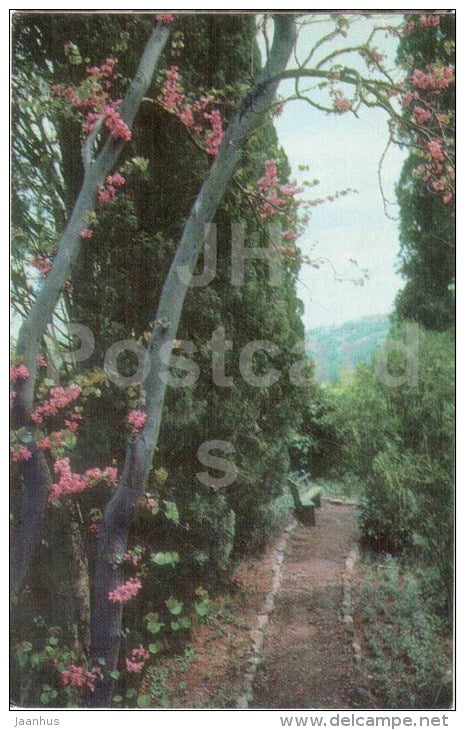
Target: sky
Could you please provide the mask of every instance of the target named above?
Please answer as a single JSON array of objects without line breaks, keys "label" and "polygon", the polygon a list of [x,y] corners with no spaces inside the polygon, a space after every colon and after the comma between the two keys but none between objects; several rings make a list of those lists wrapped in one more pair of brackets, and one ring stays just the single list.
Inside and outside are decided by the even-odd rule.
[{"label": "sky", "polygon": [[[339,115],[322,113],[301,101],[291,101],[285,105],[282,115],[274,119],[279,141],[287,155],[292,169],[291,177],[301,182],[305,179],[319,178],[321,185],[306,192],[305,197],[322,197],[349,187],[359,192],[315,208],[306,233],[298,241],[303,253],[317,255],[329,260],[320,270],[303,264],[297,293],[305,305],[304,323],[307,329],[329,324],[336,324],[368,315],[389,314],[397,292],[404,282],[396,272],[396,261],[399,249],[398,222],[386,217],[378,181],[378,166],[388,139],[387,114],[381,109],[361,109],[358,118],[349,113]],[[394,186],[399,177],[405,153],[392,145],[382,169],[383,188],[388,199],[395,202]],[[358,16],[346,39],[338,40],[338,46],[353,45],[366,40],[372,27],[383,22],[380,17]],[[331,27],[323,15],[319,18],[326,21],[301,29],[296,54],[304,54],[314,40]],[[372,44],[386,55],[386,66],[394,67],[397,40],[381,33]],[[347,279],[360,279],[360,272],[348,260],[355,259],[361,269],[368,269],[369,278],[363,287],[357,286]],[[293,92],[293,82],[287,81],[280,85],[278,93],[285,97]],[[398,217],[397,205],[389,208],[389,216]],[[298,171],[298,164],[309,166],[309,171]],[[390,18],[398,23],[403,16],[398,15]],[[364,62],[360,60],[358,68],[365,71]],[[335,49],[334,43],[325,52]],[[343,57],[348,66],[348,56]]]}]

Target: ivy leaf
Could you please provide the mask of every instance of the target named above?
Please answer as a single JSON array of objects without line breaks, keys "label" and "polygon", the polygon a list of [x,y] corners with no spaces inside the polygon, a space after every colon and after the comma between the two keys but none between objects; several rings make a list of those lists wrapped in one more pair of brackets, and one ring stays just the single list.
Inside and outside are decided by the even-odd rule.
[{"label": "ivy leaf", "polygon": [[208,606],[205,602],[201,601],[203,602],[195,602],[195,605],[194,603],[196,613],[201,617],[205,617],[208,614],[209,610]]},{"label": "ivy leaf", "polygon": [[21,427],[16,433],[17,439],[23,443],[29,443],[31,442],[33,438],[31,433],[25,427]]},{"label": "ivy leaf", "polygon": [[167,519],[172,521],[176,524],[179,524],[179,514],[177,506],[174,502],[163,500],[165,507],[165,515]]},{"label": "ivy leaf", "polygon": [[158,633],[164,625],[164,623],[158,622],[151,622],[147,624],[147,629],[150,633],[154,635]]},{"label": "ivy leaf", "polygon": [[150,706],[151,700],[150,696],[146,694],[142,694],[144,695],[140,695],[137,699],[137,704],[139,708],[146,708]]},{"label": "ivy leaf", "polygon": [[151,561],[158,565],[170,565],[174,568],[176,563],[180,560],[178,552],[158,552],[151,554]]},{"label": "ivy leaf", "polygon": [[155,641],[157,642],[149,643],[148,648],[150,653],[155,654],[159,652],[163,646],[163,643],[160,641]]},{"label": "ivy leaf", "polygon": [[191,620],[189,616],[183,616],[182,618],[181,616],[179,623],[180,623],[180,627],[184,629],[187,629],[191,627]]},{"label": "ivy leaf", "polygon": [[164,602],[170,612],[174,615],[178,615],[181,613],[184,603],[174,598],[170,598]]}]

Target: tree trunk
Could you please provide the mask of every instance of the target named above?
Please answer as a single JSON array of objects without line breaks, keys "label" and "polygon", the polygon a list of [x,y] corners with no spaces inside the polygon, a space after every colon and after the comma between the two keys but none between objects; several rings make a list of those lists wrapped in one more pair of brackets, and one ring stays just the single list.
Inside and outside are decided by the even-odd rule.
[{"label": "tree trunk", "polygon": [[[93,209],[98,190],[117,161],[124,142],[108,137],[100,154],[88,164],[82,187],[65,231],[60,240],[53,266],[37,295],[35,302],[19,331],[16,353],[21,357],[29,372],[29,377],[17,383],[13,422],[15,428],[24,427],[33,429],[30,417],[33,409],[37,367],[37,357],[43,337],[52,319],[55,308],[79,251],[82,230],[88,226],[88,215]],[[12,591],[17,589],[26,571],[36,547],[45,512],[47,496],[51,481],[48,465],[41,451],[32,443],[33,457],[22,463],[22,493],[19,511],[19,524],[14,536],[11,554],[13,566],[11,580]],[[154,29],[147,43],[136,74],[122,103],[120,115],[130,129],[139,107],[149,87],[161,53],[169,36],[169,27],[159,23]]]},{"label": "tree trunk", "polygon": [[99,531],[96,564],[91,632],[91,654],[94,664],[100,658],[105,659],[105,675],[103,681],[98,683],[94,694],[88,698],[92,706],[107,706],[111,699],[112,682],[108,674],[116,668],[119,653],[122,607],[108,600],[108,593],[123,582],[122,572],[116,561],[117,557],[126,551],[128,533],[137,500],[143,495],[159,434],[166,387],[159,374],[166,369],[160,358],[160,351],[163,345],[176,339],[179,323],[188,286],[178,275],[178,267],[182,266],[193,272],[203,246],[205,226],[211,223],[241,156],[241,152],[246,138],[256,125],[262,113],[268,109],[273,101],[279,81],[276,77],[285,69],[295,42],[295,24],[293,15],[278,15],[274,17],[275,28],[272,48],[267,62],[259,80],[252,91],[243,101],[228,127],[217,158],[211,167],[193,206],[163,288],[154,321],[166,323],[154,327],[149,346],[150,370],[145,382],[147,419],[143,431],[128,445],[122,477],[116,490],[105,511]]}]

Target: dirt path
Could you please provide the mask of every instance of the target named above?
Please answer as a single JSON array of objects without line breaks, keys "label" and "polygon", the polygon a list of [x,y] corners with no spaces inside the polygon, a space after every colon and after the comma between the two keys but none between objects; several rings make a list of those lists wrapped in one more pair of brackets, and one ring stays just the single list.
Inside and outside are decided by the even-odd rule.
[{"label": "dirt path", "polygon": [[310,528],[299,525],[290,536],[287,547],[280,590],[268,625],[262,663],[258,669],[254,684],[252,708],[356,708],[360,706],[358,688],[360,680],[351,643],[352,638],[341,618],[343,595],[343,577],[345,560],[358,536],[354,506],[325,503],[316,515],[316,527]]}]

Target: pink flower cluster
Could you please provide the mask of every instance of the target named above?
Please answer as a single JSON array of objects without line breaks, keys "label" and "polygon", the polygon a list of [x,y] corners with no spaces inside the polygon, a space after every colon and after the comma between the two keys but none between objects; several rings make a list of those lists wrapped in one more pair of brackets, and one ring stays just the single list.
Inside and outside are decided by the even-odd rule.
[{"label": "pink flower cluster", "polygon": [[340,113],[346,113],[351,109],[351,105],[349,100],[345,96],[342,91],[339,90],[334,93],[333,106],[334,110]]},{"label": "pink flower cluster", "polygon": [[100,670],[96,669],[92,671],[85,670],[82,666],[71,664],[68,669],[60,672],[60,679],[63,685],[79,688],[88,688],[92,693],[95,689],[95,682],[99,675]]},{"label": "pink flower cluster", "polygon": [[[424,29],[429,28],[438,27],[440,23],[440,15],[421,15],[419,19],[419,27]],[[403,35],[406,36],[410,35],[418,26],[416,24],[413,20],[406,23],[403,28]]]},{"label": "pink flower cluster", "polygon": [[289,229],[284,232],[283,237],[286,241],[290,241],[293,242],[297,240],[298,236],[296,232],[291,229]]},{"label": "pink flower cluster", "polygon": [[93,234],[93,230],[88,228],[84,228],[86,229],[81,230],[80,234],[81,238],[88,239],[92,238]]},{"label": "pink flower cluster", "polygon": [[101,66],[86,66],[86,73],[90,76],[80,94],[73,86],[62,87],[59,83],[52,86],[52,92],[57,96],[63,99],[80,112],[85,114],[82,124],[83,133],[88,134],[94,130],[98,121],[103,116],[104,123],[113,138],[118,140],[129,141],[131,137],[131,132],[128,126],[121,118],[118,109],[121,104],[121,99],[111,100],[108,91],[111,87],[111,79],[114,75],[117,59],[108,57]]},{"label": "pink flower cluster", "polygon": [[108,597],[110,601],[123,604],[129,601],[130,599],[138,594],[142,587],[141,581],[137,578],[130,578],[123,584],[119,586],[112,591],[109,592]]},{"label": "pink flower cluster", "polygon": [[166,13],[156,14],[156,21],[160,23],[169,24],[174,22],[175,18],[174,14]]},{"label": "pink flower cluster", "polygon": [[439,26],[440,22],[440,16],[436,15],[421,15],[419,21],[421,28],[435,27]]},{"label": "pink flower cluster", "polygon": [[129,412],[127,417],[127,421],[133,428],[133,433],[139,432],[143,427],[145,423],[147,416],[145,412],[141,410],[134,409]]},{"label": "pink flower cluster", "polygon": [[133,648],[129,657],[125,661],[127,671],[131,673],[140,673],[146,663],[150,657],[150,652],[141,645],[138,647]]},{"label": "pink flower cluster", "polygon": [[10,368],[10,381],[15,382],[18,380],[26,380],[30,374],[28,368],[23,364],[21,364]]},{"label": "pink flower cluster", "polygon": [[[183,124],[191,130],[193,134],[202,139],[205,143],[207,153],[213,156],[217,156],[224,134],[220,109],[213,109],[209,112],[205,110],[214,101],[214,97],[210,95],[205,95],[191,104],[186,103],[186,96],[182,89],[178,66],[173,65],[166,72],[162,93],[159,100],[163,107],[177,116]],[[195,114],[203,113],[203,119],[210,123],[211,129],[205,129],[201,120],[196,122]]]},{"label": "pink flower cluster", "polygon": [[81,387],[76,384],[72,384],[68,389],[58,386],[51,388],[50,392],[50,396],[43,404],[39,405],[31,415],[33,422],[37,424],[42,424],[44,416],[55,416],[62,409],[66,407],[80,396],[82,391]]},{"label": "pink flower cluster", "polygon": [[206,149],[207,153],[211,155],[216,156],[218,153],[224,134],[222,126],[222,121],[220,111],[217,109],[213,109],[210,113],[204,112],[204,118],[211,123],[212,130],[207,132],[206,139],[207,144]]},{"label": "pink flower cluster", "polygon": [[364,54],[365,60],[369,68],[376,68],[376,66],[382,64],[383,60],[385,59],[385,55],[378,50],[377,48],[368,46]]},{"label": "pink flower cluster", "polygon": [[416,26],[415,22],[413,21],[409,21],[403,26],[402,33],[405,37],[409,35],[415,30]]},{"label": "pink flower cluster", "polygon": [[426,144],[427,149],[432,158],[441,161],[445,159],[442,142],[438,139],[429,140]]},{"label": "pink flower cluster", "polygon": [[62,497],[81,492],[98,482],[104,480],[114,485],[117,478],[117,470],[113,467],[107,467],[102,470],[98,468],[89,469],[82,475],[71,472],[70,461],[68,457],[61,457],[56,459],[54,466],[54,471],[59,477],[59,481],[53,484],[49,495],[49,501],[56,502]]},{"label": "pink flower cluster", "polygon": [[298,187],[295,182],[279,185],[278,180],[277,163],[273,160],[265,160],[265,173],[258,183],[261,204],[259,210],[259,217],[264,220],[278,213],[284,212],[288,205],[296,205],[295,196],[303,192],[303,189]]},{"label": "pink flower cluster", "polygon": [[38,269],[42,277],[47,276],[52,267],[52,262],[49,257],[44,257],[40,255],[37,255],[30,261],[31,265]]},{"label": "pink flower cluster", "polygon": [[130,130],[126,123],[121,118],[117,110],[112,105],[106,105],[103,110],[105,121],[105,125],[114,139],[120,139],[124,141],[130,141],[132,135]]},{"label": "pink flower cluster", "polygon": [[27,447],[23,446],[12,450],[11,454],[13,462],[25,461],[30,459],[32,455],[31,451]]},{"label": "pink flower cluster", "polygon": [[47,362],[45,358],[42,354],[39,354],[37,357],[37,366],[40,367],[47,367]]},{"label": "pink flower cluster", "polygon": [[412,119],[415,123],[419,125],[423,125],[431,119],[432,114],[429,110],[419,106],[415,106],[413,110],[413,114]]},{"label": "pink flower cluster", "polygon": [[179,66],[173,65],[167,70],[163,90],[163,94],[161,100],[162,105],[169,111],[175,111],[179,113],[182,111],[182,107],[185,97],[180,88]]},{"label": "pink flower cluster", "polygon": [[108,175],[106,179],[106,185],[100,187],[98,194],[98,198],[100,203],[105,204],[107,203],[116,196],[117,190],[118,187],[122,187],[126,181],[124,177],[120,173],[116,173],[113,175]]},{"label": "pink flower cluster", "polygon": [[86,67],[86,71],[91,77],[98,78],[109,79],[114,73],[118,60],[112,57],[106,59],[104,63],[100,66],[96,66]]},{"label": "pink flower cluster", "polygon": [[419,69],[415,69],[410,79],[411,84],[416,88],[429,92],[438,92],[448,87],[452,82],[454,78],[454,69],[452,65],[444,66],[437,64],[433,65],[429,66],[427,71],[423,71]]}]

